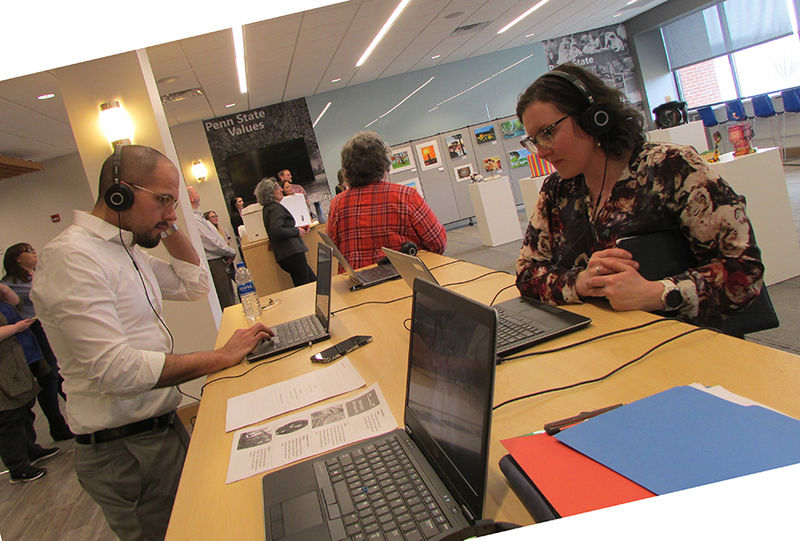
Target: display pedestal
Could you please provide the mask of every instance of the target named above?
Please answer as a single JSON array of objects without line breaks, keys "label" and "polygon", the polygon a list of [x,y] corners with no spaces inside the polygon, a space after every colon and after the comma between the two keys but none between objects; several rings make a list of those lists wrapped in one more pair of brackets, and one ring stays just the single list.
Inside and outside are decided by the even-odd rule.
[{"label": "display pedestal", "polygon": [[508,176],[469,184],[469,191],[481,235],[483,245],[490,246],[495,246],[522,239],[522,235],[513,195]]},{"label": "display pedestal", "polygon": [[721,154],[719,162],[708,164],[739,194],[746,198],[746,212],[752,223],[765,267],[764,283],[770,285],[800,275],[800,248],[789,199],[779,148],[760,149],[755,153],[734,158],[732,153]]},{"label": "display pedestal", "polygon": [[526,215],[529,220],[532,215],[538,200],[539,194],[544,181],[549,175],[542,175],[544,176],[531,177],[520,179],[519,183],[521,190],[526,211]]},{"label": "display pedestal", "polygon": [[695,148],[699,154],[709,150],[705,129],[701,121],[696,121],[669,128],[660,129],[647,132],[647,140],[650,142],[664,142],[691,146]]}]

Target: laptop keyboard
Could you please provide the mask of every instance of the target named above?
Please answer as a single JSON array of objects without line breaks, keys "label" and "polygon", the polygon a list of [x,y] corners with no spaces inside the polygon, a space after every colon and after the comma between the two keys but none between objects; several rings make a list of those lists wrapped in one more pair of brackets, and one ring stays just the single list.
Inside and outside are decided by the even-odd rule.
[{"label": "laptop keyboard", "polygon": [[368,283],[382,279],[386,277],[397,276],[398,274],[394,267],[390,265],[380,265],[362,270],[356,272],[357,276],[364,282]]},{"label": "laptop keyboard", "polygon": [[324,329],[317,316],[309,316],[273,326],[272,329],[276,334],[272,339],[276,347],[281,347],[306,342],[324,333]]},{"label": "laptop keyboard", "polygon": [[377,444],[369,444],[333,458],[313,463],[318,485],[322,490],[330,520],[328,524],[333,539],[370,540],[416,540],[429,539],[452,527],[443,512],[421,478],[396,437],[392,436]]},{"label": "laptop keyboard", "polygon": [[519,341],[533,338],[544,333],[548,330],[539,328],[533,325],[530,319],[522,317],[506,311],[501,308],[496,308],[498,315],[497,346],[498,349],[515,343]]}]

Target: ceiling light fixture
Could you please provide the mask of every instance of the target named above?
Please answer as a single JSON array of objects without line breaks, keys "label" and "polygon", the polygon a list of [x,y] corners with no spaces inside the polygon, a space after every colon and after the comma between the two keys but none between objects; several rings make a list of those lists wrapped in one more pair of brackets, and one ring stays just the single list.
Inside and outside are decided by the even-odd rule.
[{"label": "ceiling light fixture", "polygon": [[312,124],[312,128],[314,128],[329,108],[331,106],[332,102],[329,101]]},{"label": "ceiling light fixture", "polygon": [[37,97],[38,100],[48,100],[53,98],[57,95],[53,93],[46,93],[38,96]]},{"label": "ceiling light fixture", "polygon": [[368,124],[363,127],[366,128],[383,118],[399,107],[403,103],[423,88],[433,80],[436,76],[431,76],[428,80],[413,91],[404,98],[393,107]]},{"label": "ceiling light fixture", "polygon": [[385,23],[373,40],[364,52],[356,64],[356,68],[364,64],[367,59],[383,38],[408,4],[410,3],[410,0],[401,0],[400,2]]},{"label": "ceiling light fixture", "polygon": [[332,83],[336,83],[342,80],[341,78],[335,78],[330,81]]},{"label": "ceiling light fixture", "polygon": [[540,0],[540,1],[521,15],[499,30],[496,34],[501,34],[537,10],[548,2],[550,0]]},{"label": "ceiling light fixture", "polygon": [[435,110],[440,106],[468,92],[490,80],[508,70],[516,66],[530,58],[534,56],[534,54],[531,54],[518,61],[506,67],[494,74],[477,83],[453,96],[450,97],[436,104],[437,105],[428,111],[431,112]]},{"label": "ceiling light fixture", "polygon": [[99,119],[103,133],[110,144],[115,148],[120,145],[131,144],[134,131],[133,125],[128,114],[117,100],[105,102],[100,105],[100,114]]},{"label": "ceiling light fixture", "polygon": [[435,55],[430,58],[433,60],[440,58],[442,56],[439,54]]},{"label": "ceiling light fixture", "polygon": [[235,106],[237,104],[233,103],[230,103],[225,105],[225,108],[230,108]]},{"label": "ceiling light fixture", "polygon": [[243,25],[237,25],[232,28],[235,56],[235,60],[238,76],[240,91],[242,94],[247,93],[246,67],[245,62],[245,56],[243,36]]},{"label": "ceiling light fixture", "polygon": [[532,33],[530,33],[525,35],[525,38],[530,38],[534,36],[536,34]]}]

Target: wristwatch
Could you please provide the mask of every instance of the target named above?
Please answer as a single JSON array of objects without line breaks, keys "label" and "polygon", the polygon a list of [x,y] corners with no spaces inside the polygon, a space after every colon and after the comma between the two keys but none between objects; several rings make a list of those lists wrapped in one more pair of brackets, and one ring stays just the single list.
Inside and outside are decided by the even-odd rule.
[{"label": "wristwatch", "polygon": [[166,238],[175,232],[178,231],[178,227],[176,223],[173,223],[164,231],[160,233],[161,239]]},{"label": "wristwatch", "polygon": [[683,302],[683,298],[680,290],[674,281],[666,279],[659,282],[664,286],[664,290],[661,296],[661,300],[664,311],[673,311],[678,310]]}]

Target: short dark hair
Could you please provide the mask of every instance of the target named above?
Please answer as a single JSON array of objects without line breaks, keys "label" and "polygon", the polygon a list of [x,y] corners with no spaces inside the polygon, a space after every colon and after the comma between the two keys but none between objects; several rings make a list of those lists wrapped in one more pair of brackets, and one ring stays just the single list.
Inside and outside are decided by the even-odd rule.
[{"label": "short dark hair", "polygon": [[30,278],[28,271],[21,266],[18,261],[18,257],[23,253],[32,248],[30,244],[24,242],[11,245],[5,252],[3,260],[4,267],[6,275],[2,278],[4,281],[11,277],[23,282],[29,282]]},{"label": "short dark hair", "polygon": [[[150,147],[138,145],[124,145],[120,152],[120,180],[143,185],[147,185],[149,176],[162,160],[171,161],[163,154],[157,150]],[[99,181],[98,202],[102,200],[106,191],[114,183],[113,174],[113,166],[114,152],[106,158],[102,166]]]},{"label": "short dark hair", "polygon": [[347,141],[341,151],[341,164],[349,186],[354,187],[362,186],[381,181],[391,164],[389,157],[390,149],[376,132],[360,132]]},{"label": "short dark hair", "polygon": [[[606,154],[618,157],[629,151],[637,151],[645,142],[642,114],[628,102],[624,94],[617,89],[609,86],[594,73],[570,63],[558,65],[554,70],[566,73],[582,82],[596,103],[603,105],[610,117],[610,128],[608,132],[596,137],[600,147]],[[519,96],[516,109],[517,116],[521,122],[524,111],[535,101],[552,103],[565,114],[576,115],[587,106],[585,95],[571,82],[561,77],[547,76],[545,74],[537,79]]]}]

